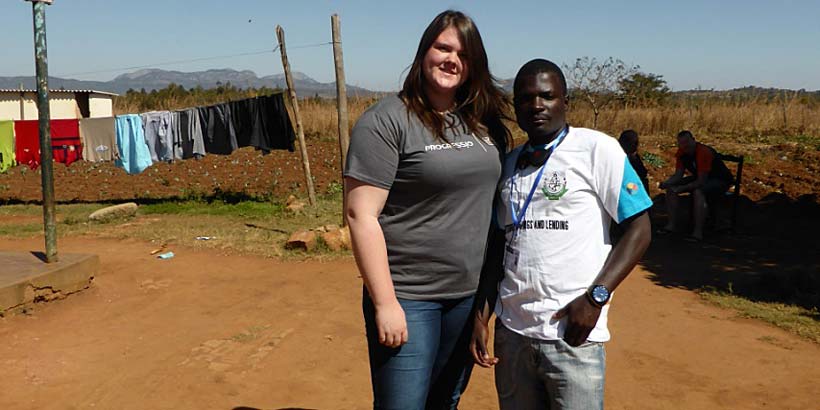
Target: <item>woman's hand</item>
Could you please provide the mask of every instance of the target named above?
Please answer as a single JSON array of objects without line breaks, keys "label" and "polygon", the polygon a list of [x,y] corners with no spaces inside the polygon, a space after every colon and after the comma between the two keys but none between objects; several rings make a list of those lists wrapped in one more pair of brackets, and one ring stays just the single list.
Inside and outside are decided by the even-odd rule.
[{"label": "woman's hand", "polygon": [[407,325],[404,312],[398,300],[384,305],[375,307],[376,312],[375,316],[379,342],[388,347],[395,348],[405,344],[408,340],[408,336]]}]

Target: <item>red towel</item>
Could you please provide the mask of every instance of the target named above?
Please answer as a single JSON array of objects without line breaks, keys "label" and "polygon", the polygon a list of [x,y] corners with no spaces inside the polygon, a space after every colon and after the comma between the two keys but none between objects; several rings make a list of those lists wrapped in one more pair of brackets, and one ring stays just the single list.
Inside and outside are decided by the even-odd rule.
[{"label": "red towel", "polygon": [[[79,121],[74,119],[66,120],[52,120],[50,124],[51,128],[52,150],[54,160],[69,165],[77,160],[82,159],[82,147],[79,135]],[[28,165],[31,169],[35,169],[40,165],[39,120],[15,121],[16,154],[18,163]]]},{"label": "red towel", "polygon": [[40,163],[39,137],[38,120],[14,121],[15,135],[15,147],[16,157],[19,164],[26,164],[32,169],[36,169]]},{"label": "red towel", "polygon": [[53,157],[55,161],[62,163],[68,166],[72,163],[82,158],[82,148],[79,130],[79,121],[75,119],[68,120],[51,120],[51,136]]}]

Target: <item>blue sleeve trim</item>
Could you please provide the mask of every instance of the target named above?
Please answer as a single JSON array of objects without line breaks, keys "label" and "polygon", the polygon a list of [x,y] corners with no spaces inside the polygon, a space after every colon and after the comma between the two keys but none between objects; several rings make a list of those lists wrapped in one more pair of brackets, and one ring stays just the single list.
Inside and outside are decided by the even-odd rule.
[{"label": "blue sleeve trim", "polygon": [[618,201],[618,218],[617,222],[619,223],[651,207],[652,201],[636,172],[630,163],[628,157],[624,158],[624,171]]}]

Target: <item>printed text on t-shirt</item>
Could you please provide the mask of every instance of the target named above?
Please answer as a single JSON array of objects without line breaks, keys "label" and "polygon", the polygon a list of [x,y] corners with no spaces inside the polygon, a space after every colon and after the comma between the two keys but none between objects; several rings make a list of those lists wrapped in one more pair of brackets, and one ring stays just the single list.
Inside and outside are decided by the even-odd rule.
[{"label": "printed text on t-shirt", "polygon": [[474,146],[474,143],[471,141],[462,141],[464,142],[459,142],[439,144],[433,144],[425,146],[425,152],[443,150],[451,149],[454,148],[459,149],[464,148],[468,148]]},{"label": "printed text on t-shirt", "polygon": [[[518,229],[525,230],[531,229],[548,230],[569,230],[569,222],[566,220],[523,220]],[[510,231],[516,228],[512,225],[508,225],[505,230]]]}]

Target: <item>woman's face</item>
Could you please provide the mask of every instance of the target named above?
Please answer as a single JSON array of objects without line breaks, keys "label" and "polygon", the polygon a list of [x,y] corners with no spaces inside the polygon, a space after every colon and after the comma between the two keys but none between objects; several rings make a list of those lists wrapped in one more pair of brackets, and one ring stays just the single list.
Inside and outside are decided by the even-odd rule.
[{"label": "woman's face", "polygon": [[449,27],[440,33],[425,55],[422,67],[428,91],[441,96],[454,96],[456,91],[465,81],[468,75],[468,69],[464,54],[463,45],[460,40],[456,28]]}]

